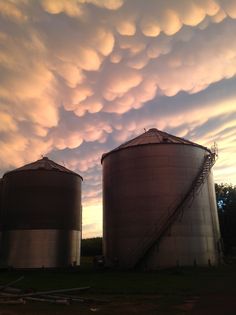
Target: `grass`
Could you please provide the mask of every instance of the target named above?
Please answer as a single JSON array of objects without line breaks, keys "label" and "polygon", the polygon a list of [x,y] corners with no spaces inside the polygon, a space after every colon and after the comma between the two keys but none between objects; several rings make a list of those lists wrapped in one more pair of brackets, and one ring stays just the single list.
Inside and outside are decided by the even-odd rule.
[{"label": "grass", "polygon": [[[0,285],[18,278],[23,275],[26,277],[15,286],[25,289],[43,290],[91,286],[89,292],[83,293],[92,297],[104,297],[109,299],[113,302],[107,306],[102,308],[101,314],[114,314],[118,313],[129,314],[157,314],[157,309],[162,311],[162,314],[186,314],[181,310],[175,309],[174,306],[183,304],[186,299],[196,296],[204,297],[212,295],[217,296],[223,295],[234,296],[236,293],[236,265],[226,265],[218,267],[202,268],[197,267],[166,270],[162,271],[150,272],[130,271],[94,270],[90,258],[83,258],[81,267],[76,271],[68,270],[54,271],[50,270],[8,271],[0,271]],[[35,310],[34,303],[31,303],[17,307],[17,312],[12,314],[58,314],[75,314],[82,306],[83,314],[92,314],[90,308],[79,305],[72,305],[68,308],[62,306],[39,303]],[[0,313],[6,308],[0,306]]]},{"label": "grass", "polygon": [[91,287],[90,294],[170,294],[183,293],[198,294],[206,292],[210,290],[216,293],[226,289],[234,290],[236,281],[236,266],[232,265],[218,267],[204,268],[183,268],[160,271],[152,272],[128,271],[100,270],[94,270],[88,259],[83,259],[82,267],[75,271],[54,271],[50,270],[14,271],[4,271],[0,272],[0,284],[6,283],[23,275],[25,278],[17,284],[18,287],[26,289],[45,290],[89,286]]}]

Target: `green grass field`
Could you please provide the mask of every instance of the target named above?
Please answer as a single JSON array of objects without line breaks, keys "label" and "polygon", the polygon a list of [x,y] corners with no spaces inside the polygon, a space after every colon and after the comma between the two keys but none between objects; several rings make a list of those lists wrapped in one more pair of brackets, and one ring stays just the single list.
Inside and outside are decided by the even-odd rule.
[{"label": "green grass field", "polygon": [[[209,314],[222,314],[218,312],[225,310],[224,314],[228,315],[236,296],[236,265],[226,265],[218,267],[202,268],[196,267],[175,269],[152,272],[145,272],[131,271],[127,272],[106,270],[94,270],[89,258],[84,258],[81,267],[76,271],[51,271],[47,270],[31,271],[0,271],[0,285],[8,282],[24,275],[24,279],[17,284],[17,287],[25,289],[42,290],[68,288],[90,286],[90,291],[79,294],[90,298],[108,300],[108,302],[101,305],[87,304],[76,304],[68,306],[54,305],[50,305],[46,303],[39,303],[31,302],[24,305],[13,306],[0,305],[0,315],[7,315],[24,314],[28,315],[39,314],[91,314],[96,311],[100,314],[143,314],[147,315],[152,314],[204,314],[204,302],[206,310],[210,307]],[[223,304],[227,304],[220,310],[219,306],[215,309],[220,298],[224,298]],[[225,307],[229,307],[228,314]],[[234,314],[236,313],[235,308],[233,308]],[[10,313],[3,313],[10,310]]]}]

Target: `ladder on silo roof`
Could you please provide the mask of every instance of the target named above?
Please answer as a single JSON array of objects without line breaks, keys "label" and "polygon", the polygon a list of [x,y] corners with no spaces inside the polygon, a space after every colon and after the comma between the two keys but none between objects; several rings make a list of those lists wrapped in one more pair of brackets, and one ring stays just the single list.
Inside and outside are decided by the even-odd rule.
[{"label": "ladder on silo roof", "polygon": [[216,160],[217,154],[217,149],[215,144],[214,148],[205,156],[201,167],[199,171],[193,181],[190,187],[184,196],[174,209],[170,214],[164,217],[159,221],[158,226],[153,229],[145,239],[144,237],[142,244],[129,256],[131,257],[129,265],[130,269],[137,267],[145,258],[153,247],[155,245],[160,242],[162,238],[171,226],[177,219],[182,212],[185,206],[193,200],[195,195],[197,194],[209,175],[210,171]]}]

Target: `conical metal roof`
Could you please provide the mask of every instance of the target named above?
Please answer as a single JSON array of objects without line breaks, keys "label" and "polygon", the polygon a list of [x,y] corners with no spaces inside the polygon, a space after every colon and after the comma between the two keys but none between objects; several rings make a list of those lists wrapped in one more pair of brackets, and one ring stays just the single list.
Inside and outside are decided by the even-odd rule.
[{"label": "conical metal roof", "polygon": [[21,167],[11,171],[4,174],[4,177],[6,174],[24,171],[42,170],[49,171],[57,171],[61,172],[68,173],[79,176],[83,181],[83,178],[78,174],[70,170],[63,166],[58,164],[51,160],[47,157],[43,157],[43,158],[31,163],[25,165]]},{"label": "conical metal roof", "polygon": [[128,141],[116,148],[111,151],[106,153],[102,155],[102,160],[108,155],[113,152],[121,150],[126,148],[143,145],[154,144],[181,144],[195,146],[208,150],[206,147],[200,145],[185,139],[167,133],[159,130],[155,128],[150,129],[144,133]]}]

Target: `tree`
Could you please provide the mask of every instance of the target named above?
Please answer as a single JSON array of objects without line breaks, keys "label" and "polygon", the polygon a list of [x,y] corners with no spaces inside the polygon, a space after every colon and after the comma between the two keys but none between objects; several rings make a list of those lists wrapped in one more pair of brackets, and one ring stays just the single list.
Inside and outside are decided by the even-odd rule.
[{"label": "tree", "polygon": [[233,247],[236,247],[236,187],[231,184],[225,184],[217,184],[215,185],[218,210],[220,227],[225,250],[225,254],[231,254]]},{"label": "tree", "polygon": [[102,238],[100,237],[94,237],[96,238],[82,239],[81,246],[81,256],[91,256],[102,255]]}]

